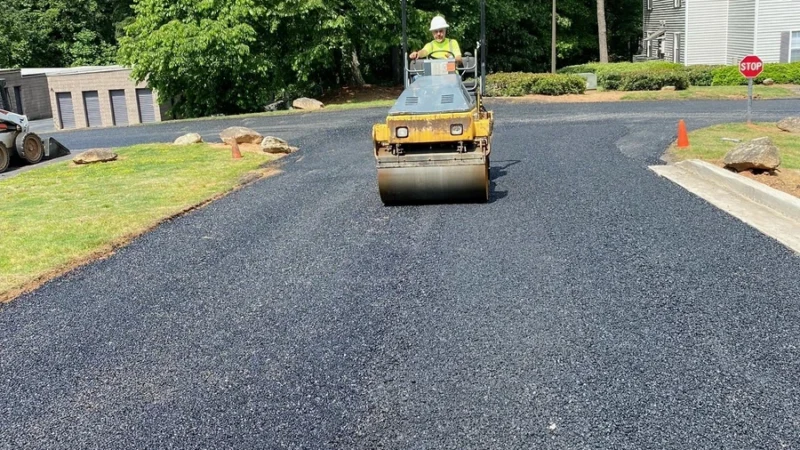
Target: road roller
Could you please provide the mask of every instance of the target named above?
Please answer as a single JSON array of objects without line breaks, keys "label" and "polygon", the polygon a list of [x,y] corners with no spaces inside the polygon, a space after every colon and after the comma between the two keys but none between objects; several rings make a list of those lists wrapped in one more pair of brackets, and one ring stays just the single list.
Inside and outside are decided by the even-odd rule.
[{"label": "road roller", "polygon": [[[410,61],[407,53],[405,0],[402,2],[403,20],[404,90],[390,109],[384,122],[373,125],[372,133],[379,194],[384,205],[468,202],[487,202],[489,198],[491,141],[494,121],[493,113],[485,108],[483,101],[485,89],[485,19],[485,5],[481,0],[481,38],[476,44],[476,56],[465,52],[459,67],[452,53],[446,50],[433,51],[424,59]],[[442,51],[446,55],[435,55]]]}]

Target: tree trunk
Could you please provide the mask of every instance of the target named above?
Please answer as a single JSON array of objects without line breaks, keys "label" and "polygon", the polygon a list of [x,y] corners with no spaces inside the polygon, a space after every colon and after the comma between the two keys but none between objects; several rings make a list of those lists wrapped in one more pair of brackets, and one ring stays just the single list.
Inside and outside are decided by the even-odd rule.
[{"label": "tree trunk", "polygon": [[352,59],[351,60],[351,68],[354,82],[357,86],[361,87],[365,85],[365,82],[363,78],[362,74],[360,70],[360,64],[358,58],[357,52],[354,47],[351,54]]},{"label": "tree trunk", "polygon": [[607,28],[605,14],[605,0],[597,0],[597,17],[598,27],[599,43],[600,63],[608,63]]}]

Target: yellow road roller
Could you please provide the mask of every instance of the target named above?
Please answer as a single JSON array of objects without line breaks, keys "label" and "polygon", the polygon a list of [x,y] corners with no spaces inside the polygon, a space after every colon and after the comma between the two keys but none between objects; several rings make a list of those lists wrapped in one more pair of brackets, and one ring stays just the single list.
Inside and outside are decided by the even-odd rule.
[{"label": "yellow road roller", "polygon": [[406,8],[403,0],[403,52],[405,56],[404,75],[405,88],[389,111],[384,123],[375,124],[372,131],[374,154],[377,164],[377,179],[380,196],[384,205],[431,203],[474,202],[488,202],[490,181],[489,172],[492,133],[494,121],[493,114],[483,106],[485,88],[485,54],[482,50],[485,40],[485,5],[481,0],[481,40],[476,43],[476,56],[465,53],[459,68],[451,52],[445,58],[431,59],[437,50],[427,55],[426,59],[409,62],[406,37]]}]

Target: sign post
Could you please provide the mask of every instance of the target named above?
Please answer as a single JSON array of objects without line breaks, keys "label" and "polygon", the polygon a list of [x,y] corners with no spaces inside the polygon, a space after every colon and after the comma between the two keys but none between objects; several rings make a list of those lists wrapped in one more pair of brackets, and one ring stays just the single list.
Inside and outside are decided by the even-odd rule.
[{"label": "sign post", "polygon": [[753,79],[759,75],[760,75],[763,70],[763,62],[757,55],[748,55],[743,58],[739,64],[739,70],[742,75],[748,79],[748,95],[747,118],[748,125],[751,123],[753,91]]}]

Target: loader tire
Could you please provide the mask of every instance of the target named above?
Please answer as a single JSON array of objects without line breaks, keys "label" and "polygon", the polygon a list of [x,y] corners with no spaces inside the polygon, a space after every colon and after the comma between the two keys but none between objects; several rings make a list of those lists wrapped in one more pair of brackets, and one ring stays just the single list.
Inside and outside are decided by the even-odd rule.
[{"label": "loader tire", "polygon": [[36,164],[42,160],[44,153],[44,147],[41,139],[35,133],[28,133],[23,140],[22,157],[30,164]]},{"label": "loader tire", "polygon": [[0,173],[4,172],[9,167],[10,161],[10,153],[8,149],[4,144],[0,143]]}]

